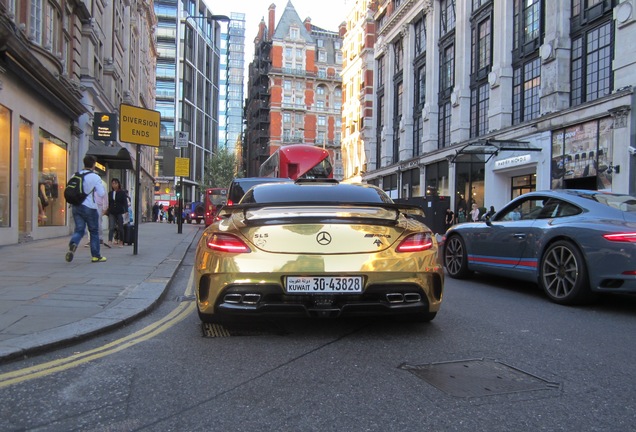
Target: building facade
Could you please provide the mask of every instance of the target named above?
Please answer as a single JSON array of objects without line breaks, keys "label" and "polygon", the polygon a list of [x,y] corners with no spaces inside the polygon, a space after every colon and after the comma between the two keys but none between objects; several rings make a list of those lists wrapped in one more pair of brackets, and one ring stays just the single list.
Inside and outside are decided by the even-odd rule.
[{"label": "building facade", "polygon": [[[220,100],[219,105],[219,147],[223,147],[235,155],[237,161],[242,161],[243,122],[245,47],[245,13],[230,13],[231,21],[226,30],[222,35],[221,42]],[[243,167],[238,165],[237,172],[243,172]]]},{"label": "building facade", "polygon": [[343,90],[342,131],[342,148],[343,180],[354,182],[359,182],[366,171],[368,162],[373,163],[374,154],[370,154],[369,150],[375,147],[373,129],[374,98],[373,94],[374,72],[374,47],[376,36],[376,23],[374,17],[377,10],[377,1],[371,0],[357,0],[347,18],[346,25],[346,32],[343,43],[343,68],[342,72]]},{"label": "building facade", "polygon": [[137,162],[135,145],[116,140],[103,141],[95,138],[93,128],[97,116],[117,116],[122,103],[150,109],[154,106],[154,67],[156,52],[154,42],[155,19],[152,1],[81,3],[63,0],[44,3],[40,1],[2,0],[0,6],[0,166],[0,244],[11,244],[23,241],[68,235],[72,230],[72,218],[63,197],[63,190],[69,176],[81,167],[84,155],[92,152],[98,159],[98,172],[107,184],[112,177],[119,177],[132,198],[139,194],[142,210],[151,199],[153,151],[145,146],[140,151],[140,186],[138,191],[133,168]]},{"label": "building facade", "polygon": [[248,176],[256,176],[261,163],[281,146],[296,143],[304,143],[323,147],[330,152],[336,178],[342,178],[341,141],[342,79],[342,36],[345,30],[344,24],[337,32],[322,29],[311,24],[311,18],[301,20],[292,3],[289,2],[275,27],[275,4],[269,7],[267,24],[262,20],[255,42],[255,55],[251,64],[246,105],[246,163]]},{"label": "building facade", "polygon": [[631,42],[636,34],[634,1],[536,0],[527,1],[457,0],[390,0],[381,3],[376,13],[377,35],[374,57],[374,134],[377,140],[366,151],[371,154],[364,180],[380,186],[395,198],[409,200],[420,196],[435,213],[436,206],[467,210],[473,202],[482,208],[493,205],[498,209],[515,196],[534,189],[581,188],[636,194],[633,118],[636,48]]},{"label": "building facade", "polygon": [[[218,144],[219,134],[219,95],[221,40],[221,21],[228,21],[227,17],[213,14],[203,1],[185,0],[174,2],[160,0],[155,8],[158,18],[158,43],[160,56],[157,62],[157,89],[158,99],[156,108],[161,114],[161,144],[157,152],[155,200],[175,202],[178,190],[182,193],[184,202],[200,201],[202,197],[201,185],[204,179],[204,169],[206,161],[213,156]],[[176,157],[189,159],[189,175],[176,176],[175,161]]]}]

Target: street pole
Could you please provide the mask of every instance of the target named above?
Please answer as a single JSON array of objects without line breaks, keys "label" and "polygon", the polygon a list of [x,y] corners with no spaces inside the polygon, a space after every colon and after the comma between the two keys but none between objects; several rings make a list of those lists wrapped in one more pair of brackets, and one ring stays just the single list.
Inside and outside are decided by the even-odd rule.
[{"label": "street pole", "polygon": [[177,222],[178,234],[182,234],[183,218],[183,181],[181,180],[180,179],[178,188],[179,192],[178,203]]}]

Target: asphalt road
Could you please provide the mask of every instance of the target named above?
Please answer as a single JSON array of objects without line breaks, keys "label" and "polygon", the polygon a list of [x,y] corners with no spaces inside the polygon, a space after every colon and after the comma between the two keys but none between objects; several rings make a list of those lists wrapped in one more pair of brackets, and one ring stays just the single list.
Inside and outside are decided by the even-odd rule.
[{"label": "asphalt road", "polygon": [[[45,366],[10,385],[0,383],[0,431],[400,431],[631,431],[636,423],[636,365],[632,358],[636,339],[636,297],[608,298],[596,305],[578,309],[551,304],[534,285],[484,277],[468,282],[447,279],[444,303],[436,319],[430,324],[410,324],[378,319],[273,321],[204,331],[185,292],[192,267],[183,266],[162,305],[150,315],[128,327],[90,341],[40,357],[18,361],[0,367],[0,375],[19,372],[37,365]],[[82,360],[95,351],[95,355],[76,364],[68,360],[71,355]]]}]

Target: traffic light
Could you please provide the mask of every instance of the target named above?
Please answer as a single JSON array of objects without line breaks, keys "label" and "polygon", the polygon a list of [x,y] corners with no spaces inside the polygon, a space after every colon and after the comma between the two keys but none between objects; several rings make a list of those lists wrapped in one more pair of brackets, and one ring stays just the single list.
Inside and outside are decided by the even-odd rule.
[{"label": "traffic light", "polygon": [[179,199],[181,194],[182,193],[178,192],[176,194],[177,199]]}]

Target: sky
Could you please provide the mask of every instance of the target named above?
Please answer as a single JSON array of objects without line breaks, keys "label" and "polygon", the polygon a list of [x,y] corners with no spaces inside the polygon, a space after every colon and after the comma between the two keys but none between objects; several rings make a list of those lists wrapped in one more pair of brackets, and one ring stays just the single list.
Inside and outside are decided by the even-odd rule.
[{"label": "sky", "polygon": [[[289,0],[205,0],[208,6],[213,14],[221,14],[230,16],[231,12],[238,12],[245,13],[246,26],[245,49],[246,53],[245,58],[246,65],[252,61],[254,42],[258,29],[258,25],[263,17],[268,22],[268,9],[272,3],[276,5],[275,24],[277,24]],[[346,20],[348,14],[355,3],[355,0],[291,0],[293,5],[301,20],[310,17],[312,24],[326,30],[337,31],[340,23]]]}]

